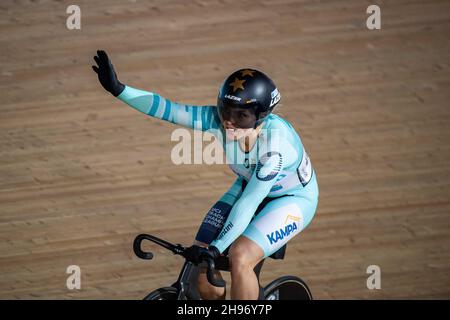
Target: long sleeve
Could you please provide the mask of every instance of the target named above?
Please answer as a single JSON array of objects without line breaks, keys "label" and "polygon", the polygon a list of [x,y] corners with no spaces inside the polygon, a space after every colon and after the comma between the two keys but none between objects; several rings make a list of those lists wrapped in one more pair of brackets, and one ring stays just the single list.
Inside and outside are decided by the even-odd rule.
[{"label": "long sleeve", "polygon": [[219,202],[223,202],[229,204],[227,205],[233,206],[236,202],[239,197],[242,193],[242,185],[243,179],[242,177],[238,177],[227,191],[219,200]]},{"label": "long sleeve", "polygon": [[155,93],[150,92],[133,88],[129,86],[125,86],[125,88],[117,98],[137,110],[152,117],[166,121],[196,130],[206,131],[206,130],[219,128],[220,122],[217,112],[217,109],[213,106],[195,106],[179,104],[171,101]]},{"label": "long sleeve", "polygon": [[282,155],[278,152],[274,151],[265,153],[259,160],[256,168],[248,184],[240,197],[233,207],[225,223],[221,233],[211,244],[219,249],[221,253],[239,237],[244,231],[250,222],[258,206],[267,195],[277,179],[278,174],[282,168]]}]

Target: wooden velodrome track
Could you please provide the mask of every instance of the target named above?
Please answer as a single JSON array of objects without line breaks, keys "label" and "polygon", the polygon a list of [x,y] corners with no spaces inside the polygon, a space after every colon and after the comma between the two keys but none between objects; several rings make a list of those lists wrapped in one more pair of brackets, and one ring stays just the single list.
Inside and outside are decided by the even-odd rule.
[{"label": "wooden velodrome track", "polygon": [[[155,246],[147,246],[156,252],[154,261],[141,261],[132,254],[131,245],[137,233],[148,232],[177,243],[190,244],[205,213],[235,179],[226,165],[174,165],[169,156],[175,144],[169,139],[175,126],[145,116],[113,98],[102,89],[90,67],[96,48],[107,49],[122,82],[156,92],[172,100],[190,104],[214,104],[220,83],[231,71],[244,66],[262,69],[275,80],[284,98],[277,112],[291,122],[299,132],[317,171],[320,190],[319,206],[312,224],[289,244],[285,261],[267,261],[260,280],[264,285],[279,275],[292,274],[306,279],[316,299],[339,299],[450,298],[450,88],[450,1],[375,1],[381,6],[382,30],[370,31],[365,27],[366,9],[372,1],[259,1],[138,1],[78,1],[82,12],[82,30],[68,30],[65,25],[67,1],[3,1],[0,5],[1,88],[0,147],[0,299],[139,299],[154,288],[171,284],[177,276],[183,260]],[[75,264],[81,267],[81,290],[66,289],[66,267]],[[366,286],[368,265],[381,267],[381,290],[369,290]]]}]

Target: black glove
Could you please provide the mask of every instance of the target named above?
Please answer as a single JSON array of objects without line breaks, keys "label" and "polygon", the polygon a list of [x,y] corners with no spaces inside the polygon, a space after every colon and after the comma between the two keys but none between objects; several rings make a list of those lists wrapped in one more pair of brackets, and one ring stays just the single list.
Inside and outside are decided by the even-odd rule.
[{"label": "black glove", "polygon": [[208,249],[208,254],[214,259],[218,258],[220,256],[220,252],[218,248],[214,246],[209,246]]},{"label": "black glove", "polygon": [[98,66],[92,66],[92,68],[97,74],[100,82],[104,89],[108,91],[116,97],[123,91],[125,87],[117,78],[114,68],[105,51],[99,49],[96,56],[93,57]]},{"label": "black glove", "polygon": [[219,250],[215,247],[211,246],[207,248],[196,245],[192,245],[191,247],[186,248],[183,255],[188,261],[192,262],[196,265],[201,262],[202,262],[204,258],[208,258],[209,257],[213,259],[216,259],[220,254]]}]

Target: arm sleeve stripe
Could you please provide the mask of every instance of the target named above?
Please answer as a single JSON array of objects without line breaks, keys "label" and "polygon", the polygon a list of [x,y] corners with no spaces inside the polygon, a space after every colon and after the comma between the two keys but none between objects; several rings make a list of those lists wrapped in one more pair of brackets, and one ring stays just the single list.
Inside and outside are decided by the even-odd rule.
[{"label": "arm sleeve stripe", "polygon": [[159,105],[160,99],[159,95],[153,95],[153,99],[151,108],[150,109],[149,115],[154,116],[155,116],[156,113],[158,109]]},{"label": "arm sleeve stripe", "polygon": [[170,114],[171,110],[171,102],[169,100],[165,99],[166,103],[164,113],[162,117],[162,119],[168,121],[169,119]]}]

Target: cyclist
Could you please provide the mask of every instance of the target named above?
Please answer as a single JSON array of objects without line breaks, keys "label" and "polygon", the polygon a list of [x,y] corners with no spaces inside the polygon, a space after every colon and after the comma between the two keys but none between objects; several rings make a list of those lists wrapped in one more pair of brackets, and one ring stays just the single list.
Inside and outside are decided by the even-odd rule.
[{"label": "cyclist", "polygon": [[[271,112],[280,100],[281,96],[273,81],[262,72],[252,69],[240,69],[228,76],[220,87],[216,106],[194,106],[175,103],[155,93],[136,89],[120,82],[105,51],[98,51],[94,59],[98,66],[92,66],[97,75],[102,86],[120,100],[143,113],[156,118],[197,130],[204,131],[214,129],[224,149],[230,168],[238,176],[230,188],[208,212],[199,229],[193,245],[187,249],[189,259],[195,263],[200,261],[202,255],[216,256],[228,252],[230,262],[232,299],[256,299],[262,295],[254,268],[260,261],[281,249],[285,244],[309,225],[316,211],[319,191],[315,173],[301,140],[290,123]],[[204,267],[200,266],[200,273],[198,279],[198,289],[202,299],[225,299],[225,288],[214,287],[207,281]],[[216,276],[222,278],[218,270]]]}]

